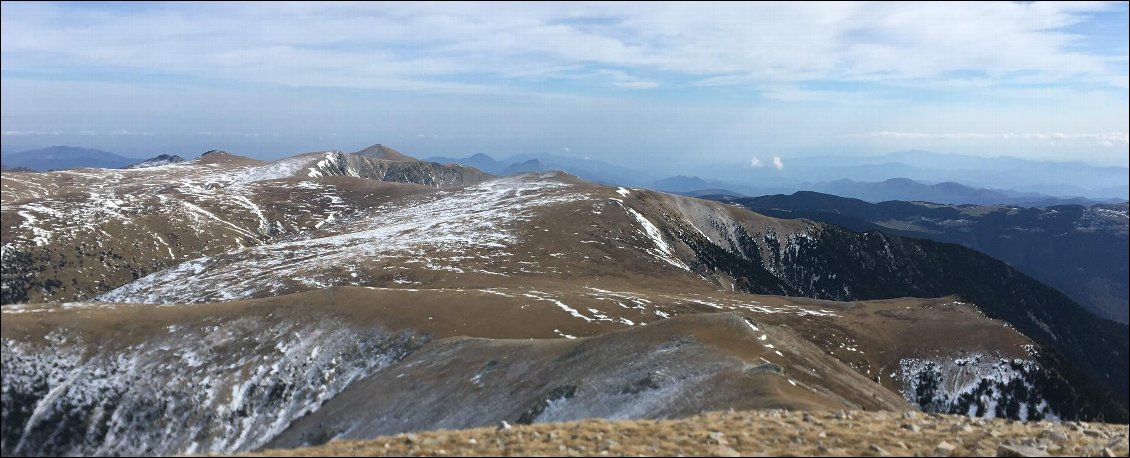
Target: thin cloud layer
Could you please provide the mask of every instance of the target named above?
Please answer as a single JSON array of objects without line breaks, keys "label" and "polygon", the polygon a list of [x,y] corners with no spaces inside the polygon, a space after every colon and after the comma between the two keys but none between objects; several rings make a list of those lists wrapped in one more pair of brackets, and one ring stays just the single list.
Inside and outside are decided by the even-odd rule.
[{"label": "thin cloud layer", "polygon": [[[157,149],[245,148],[248,154],[273,157],[313,148],[356,148],[381,140],[418,154],[509,153],[544,151],[567,143],[570,155],[662,165],[709,160],[776,169],[798,154],[867,153],[942,145],[950,153],[1060,156],[1071,154],[1119,165],[1127,160],[1127,5],[1115,2],[871,3],[440,3],[65,3],[5,2],[0,5],[0,128],[7,149],[71,142],[108,148]],[[111,134],[118,130],[152,135]]]},{"label": "thin cloud layer", "polygon": [[540,81],[576,79],[620,89],[654,89],[666,84],[765,87],[768,95],[787,99],[805,96],[780,84],[827,80],[899,84],[943,83],[996,85],[1005,83],[1083,81],[1099,85],[1126,86],[1125,52],[1082,48],[1083,38],[1069,28],[1095,13],[1118,8],[1108,3],[841,3],[827,4],[754,2],[742,4],[661,3],[657,4],[400,4],[195,4],[113,5],[100,8],[52,4],[4,3],[2,46],[4,69],[67,71],[82,68],[290,85],[437,91],[487,92]]}]

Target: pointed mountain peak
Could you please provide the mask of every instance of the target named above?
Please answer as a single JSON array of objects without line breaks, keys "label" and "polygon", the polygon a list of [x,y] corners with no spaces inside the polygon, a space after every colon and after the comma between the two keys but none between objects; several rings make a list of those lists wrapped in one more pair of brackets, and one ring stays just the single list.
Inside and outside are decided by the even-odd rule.
[{"label": "pointed mountain peak", "polygon": [[416,161],[416,159],[406,155],[390,147],[380,144],[376,144],[355,153],[361,156],[377,159],[393,161]]}]

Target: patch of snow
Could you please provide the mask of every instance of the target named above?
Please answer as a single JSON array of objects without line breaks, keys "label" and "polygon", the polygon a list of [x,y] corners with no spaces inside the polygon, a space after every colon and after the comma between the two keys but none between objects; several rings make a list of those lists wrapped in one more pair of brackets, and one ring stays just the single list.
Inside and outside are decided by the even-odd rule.
[{"label": "patch of snow", "polygon": [[659,259],[683,270],[690,271],[690,268],[680,260],[674,256],[674,251],[663,237],[661,231],[649,220],[633,208],[622,206],[640,225],[645,233],[653,242],[656,247],[652,250],[647,250]]},{"label": "patch of snow", "polygon": [[562,332],[558,329],[554,329],[554,332],[558,335],[564,338],[569,339],[576,339],[577,337],[572,335],[566,334]]},{"label": "patch of snow", "polygon": [[578,310],[574,309],[555,298],[550,297],[543,295],[546,294],[537,291],[533,291],[530,293],[523,293],[523,296],[533,298],[538,300],[551,302],[574,317],[582,319],[586,322],[591,322],[595,320],[580,313]]}]

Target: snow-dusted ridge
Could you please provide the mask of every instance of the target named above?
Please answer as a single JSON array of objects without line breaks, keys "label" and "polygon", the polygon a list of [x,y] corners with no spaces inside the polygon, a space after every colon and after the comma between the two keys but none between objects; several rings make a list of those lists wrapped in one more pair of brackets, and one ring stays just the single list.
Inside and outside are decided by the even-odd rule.
[{"label": "snow-dusted ridge", "polygon": [[49,333],[45,346],[3,338],[4,369],[2,384],[4,414],[3,449],[6,453],[66,456],[165,455],[185,453],[228,452],[254,449],[277,435],[293,421],[313,411],[356,380],[385,368],[424,343],[427,339],[407,334],[385,333],[377,329],[353,329],[346,323],[328,320],[311,323],[243,318],[233,321],[214,319],[203,325],[169,325],[166,334],[131,345],[92,345],[77,340],[64,328]]},{"label": "snow-dusted ridge", "polygon": [[[147,303],[178,302],[185,303],[235,299],[284,294],[299,288],[319,288],[363,283],[366,266],[384,260],[424,263],[438,270],[456,268],[460,258],[481,250],[498,250],[514,242],[513,225],[530,217],[534,209],[584,199],[581,193],[569,191],[567,183],[530,176],[500,178],[454,191],[426,195],[400,206],[379,207],[335,228],[334,235],[319,237],[301,237],[276,243],[237,250],[219,256],[199,258],[150,275],[97,297],[97,301]],[[359,275],[340,275],[337,269],[346,269]]]},{"label": "snow-dusted ridge", "polygon": [[[3,303],[86,300],[144,275],[205,255],[277,241],[337,224],[356,212],[373,204],[364,200],[366,190],[377,188],[352,182],[325,178],[339,176],[417,184],[434,188],[450,188],[479,182],[487,177],[476,170],[415,161],[389,162],[336,151],[303,154],[267,163],[222,153],[208,154],[194,160],[157,165],[128,169],[82,169],[36,174],[4,174],[1,181],[5,230],[3,257],[6,273],[3,283]],[[426,187],[385,187],[385,194],[426,193]]]}]

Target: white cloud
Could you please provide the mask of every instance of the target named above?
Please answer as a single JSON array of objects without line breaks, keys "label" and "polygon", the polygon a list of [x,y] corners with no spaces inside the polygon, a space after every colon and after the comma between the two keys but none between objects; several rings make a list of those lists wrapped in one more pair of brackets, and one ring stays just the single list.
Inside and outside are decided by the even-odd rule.
[{"label": "white cloud", "polygon": [[135,131],[127,129],[119,129],[108,132],[109,135],[128,136],[153,136],[152,132],[143,132]]},{"label": "white cloud", "polygon": [[758,157],[754,156],[753,158],[752,156],[750,163],[750,167],[755,168],[759,168],[764,166],[764,164]]},{"label": "white cloud", "polygon": [[[1124,55],[1094,55],[1078,50],[1079,34],[1068,29],[1092,13],[1118,7],[1107,3],[847,3],[717,4],[706,7],[695,3],[619,4],[499,4],[486,8],[476,4],[288,4],[284,6],[177,4],[120,14],[54,4],[4,2],[1,33],[4,68],[42,70],[65,62],[72,68],[92,67],[286,85],[379,88],[441,92],[491,92],[516,82],[561,78],[594,79],[622,89],[652,89],[667,85],[657,74],[689,76],[704,85],[776,85],[808,81],[858,81],[929,86],[935,80],[987,86],[1024,77],[1056,82],[1080,77],[1095,84],[1126,88],[1126,65],[1111,65]],[[790,100],[829,95],[824,93],[805,93],[786,85],[766,90],[771,98]],[[477,83],[456,83],[450,77],[470,74],[487,75],[497,80]],[[957,81],[948,74],[973,70],[980,76]]]},{"label": "white cloud", "polygon": [[774,156],[772,160],[773,167],[777,169],[777,170],[781,170],[784,168],[784,164],[782,158],[779,156]]},{"label": "white cloud", "polygon": [[[61,143],[52,132],[97,131],[100,136],[72,141],[154,142],[153,137],[110,135],[115,129],[183,136],[164,145],[229,144],[267,155],[329,147],[351,148],[401,138],[404,150],[437,155],[460,151],[523,152],[558,144],[633,163],[684,157],[676,151],[707,151],[714,158],[773,167],[771,152],[794,156],[805,151],[852,150],[878,152],[904,147],[1025,156],[1067,146],[1124,163],[1126,136],[1071,138],[1072,132],[1118,132],[1127,129],[1126,38],[1106,35],[1094,25],[1127,14],[1120,4],[1000,3],[689,4],[545,3],[497,4],[400,3],[156,4],[129,9],[32,2],[0,3],[0,59],[5,143]],[[1066,138],[981,137],[982,132],[1061,132]],[[195,132],[216,132],[229,138],[204,138]],[[765,159],[749,159],[751,143]],[[887,137],[865,134],[886,128]],[[364,92],[321,88],[365,88]],[[939,137],[923,130],[954,133]],[[426,141],[412,132],[429,132]]]}]

